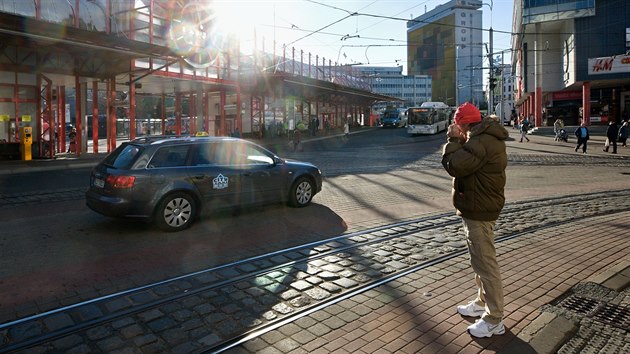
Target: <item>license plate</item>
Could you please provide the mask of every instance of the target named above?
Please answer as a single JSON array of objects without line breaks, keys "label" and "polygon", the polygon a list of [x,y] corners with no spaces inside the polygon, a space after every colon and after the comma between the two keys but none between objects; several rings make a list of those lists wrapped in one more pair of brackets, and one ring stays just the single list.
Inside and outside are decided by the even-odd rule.
[{"label": "license plate", "polygon": [[104,186],[104,180],[97,178],[95,178],[94,181],[94,186],[99,188],[103,188]]}]

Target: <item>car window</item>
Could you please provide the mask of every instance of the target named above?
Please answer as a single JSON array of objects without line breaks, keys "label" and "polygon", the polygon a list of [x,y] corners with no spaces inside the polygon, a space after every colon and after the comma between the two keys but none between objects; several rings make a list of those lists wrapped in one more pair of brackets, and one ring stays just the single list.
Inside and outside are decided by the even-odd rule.
[{"label": "car window", "polygon": [[218,163],[218,160],[216,156],[216,143],[204,143],[202,144],[196,144],[193,151],[192,155],[192,159],[191,166],[198,166],[213,165]]},{"label": "car window", "polygon": [[152,158],[148,165],[149,168],[155,168],[176,167],[185,166],[188,154],[189,146],[187,145],[179,145],[177,146],[168,146],[159,148],[155,153]]},{"label": "car window", "polygon": [[133,164],[140,154],[140,152],[144,149],[136,145],[124,144],[120,146],[116,150],[106,157],[103,164],[119,169],[124,169],[129,168]]},{"label": "car window", "polygon": [[273,159],[269,154],[253,145],[242,141],[227,141],[216,145],[215,154],[215,159],[218,164],[225,165],[246,167],[252,165],[271,165],[274,163]]}]

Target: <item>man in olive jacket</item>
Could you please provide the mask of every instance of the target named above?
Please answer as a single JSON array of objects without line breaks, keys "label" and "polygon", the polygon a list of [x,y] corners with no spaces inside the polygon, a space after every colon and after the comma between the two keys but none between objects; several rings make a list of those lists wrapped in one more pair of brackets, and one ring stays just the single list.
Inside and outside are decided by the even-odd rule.
[{"label": "man in olive jacket", "polygon": [[482,119],[480,112],[475,106],[469,103],[463,103],[457,110],[454,116],[455,123],[449,126],[447,133],[448,141],[443,150],[442,164],[453,180],[452,199],[458,215],[462,217],[463,227],[467,240],[468,248],[478,290],[476,299],[465,305],[460,305],[457,310],[461,315],[481,318],[467,328],[469,333],[476,337],[489,337],[505,333],[505,328],[502,322],[503,314],[503,292],[500,271],[496,258],[496,252],[494,244],[494,227],[505,201],[504,188],[506,181],[505,169],[507,164],[505,140],[509,137],[508,131],[498,122],[489,118]]}]

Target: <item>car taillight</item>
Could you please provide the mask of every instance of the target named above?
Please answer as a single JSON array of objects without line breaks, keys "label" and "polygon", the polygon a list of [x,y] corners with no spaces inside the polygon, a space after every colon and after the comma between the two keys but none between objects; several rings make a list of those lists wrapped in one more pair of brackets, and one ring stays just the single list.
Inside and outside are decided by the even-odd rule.
[{"label": "car taillight", "polygon": [[118,176],[110,175],[106,178],[106,182],[110,185],[115,188],[132,188],[134,184],[135,180],[135,176]]}]

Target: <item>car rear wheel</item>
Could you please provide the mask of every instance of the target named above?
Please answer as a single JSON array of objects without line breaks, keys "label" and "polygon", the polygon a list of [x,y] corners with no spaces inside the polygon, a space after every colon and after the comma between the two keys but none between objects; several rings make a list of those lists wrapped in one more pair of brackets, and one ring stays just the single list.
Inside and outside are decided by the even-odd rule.
[{"label": "car rear wheel", "polygon": [[156,212],[155,221],[158,227],[166,231],[172,232],[182,230],[190,226],[195,215],[196,211],[196,207],[195,202],[192,197],[184,193],[175,193],[167,196],[162,200]]},{"label": "car rear wheel", "polygon": [[309,178],[305,177],[300,177],[293,185],[290,192],[289,204],[294,207],[302,207],[306,206],[311,202],[314,195],[314,190],[315,190],[313,182]]}]

